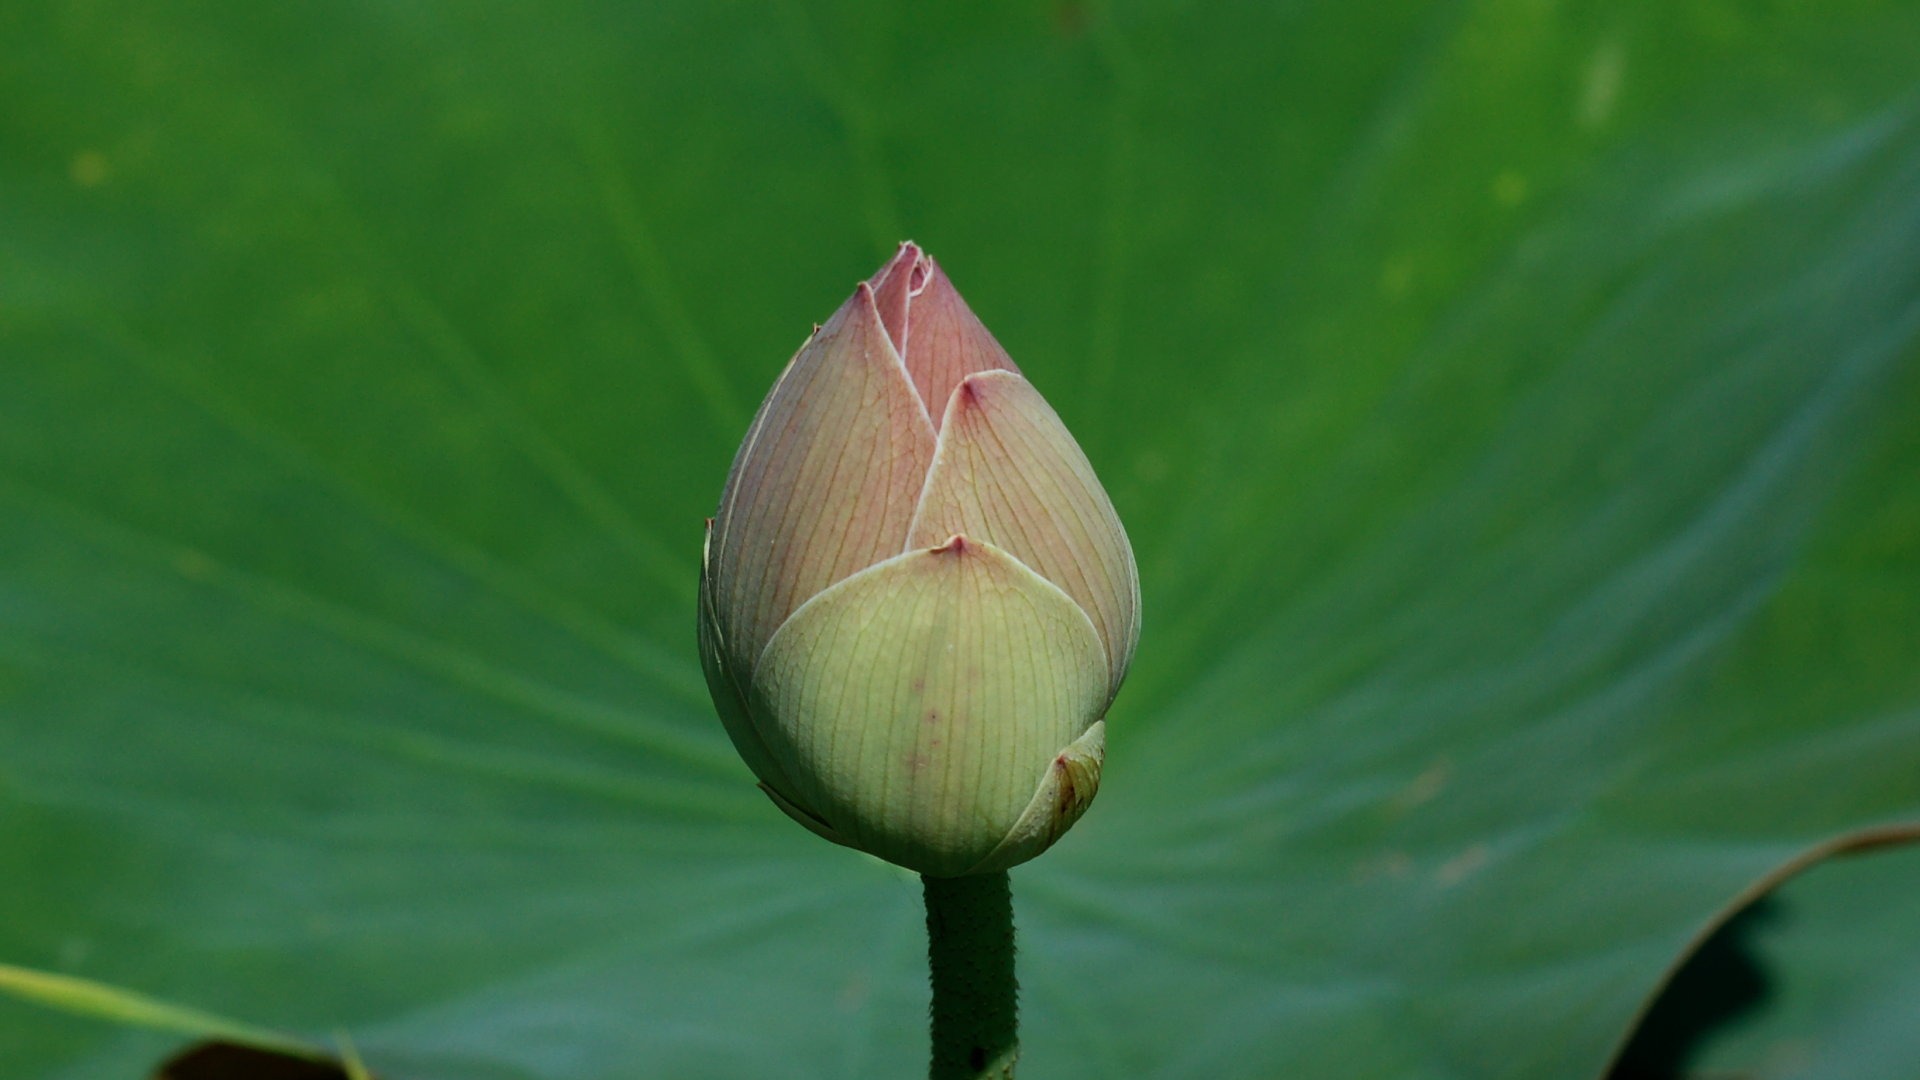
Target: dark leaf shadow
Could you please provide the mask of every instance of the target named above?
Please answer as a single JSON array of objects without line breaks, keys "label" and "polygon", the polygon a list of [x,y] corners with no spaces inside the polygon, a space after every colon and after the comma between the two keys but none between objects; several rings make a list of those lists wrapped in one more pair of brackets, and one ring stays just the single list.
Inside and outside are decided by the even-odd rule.
[{"label": "dark leaf shadow", "polygon": [[351,1075],[341,1064],[221,1041],[209,1041],[195,1044],[161,1064],[153,1076],[153,1080],[352,1080]]},{"label": "dark leaf shadow", "polygon": [[1690,956],[1655,1000],[1607,1076],[1607,1080],[1679,1080],[1690,1075],[1693,1062],[1707,1039],[1729,1024],[1763,1009],[1773,990],[1772,981],[1754,946],[1761,928],[1780,919],[1783,909],[1777,897],[1769,896],[1756,901],[1723,924]]},{"label": "dark leaf shadow", "polygon": [[1768,975],[1753,947],[1756,935],[1769,923],[1788,914],[1772,893],[1787,881],[1827,859],[1920,842],[1920,823],[1893,823],[1839,835],[1810,848],[1749,885],[1724,908],[1681,955],[1628,1030],[1604,1076],[1606,1080],[1705,1080],[1688,1072],[1689,1063],[1715,1033],[1765,1007],[1771,989]]}]

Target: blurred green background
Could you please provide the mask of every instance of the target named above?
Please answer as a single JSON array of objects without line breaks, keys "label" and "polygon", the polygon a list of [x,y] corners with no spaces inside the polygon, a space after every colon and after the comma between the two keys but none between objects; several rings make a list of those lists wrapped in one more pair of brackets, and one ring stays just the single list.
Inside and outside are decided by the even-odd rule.
[{"label": "blurred green background", "polygon": [[[1026,1073],[1036,1077],[1597,1077],[1672,963],[1741,890],[1819,840],[1920,813],[1920,6],[1903,0],[1697,0],[1193,3],[156,3],[56,0],[0,7],[0,961],[102,981],[324,1040],[340,1029],[392,1080],[911,1076],[924,1064],[924,942],[916,881],[795,829],[753,788],[707,704],[691,639],[699,537],[747,418],[793,349],[905,237],[926,245],[1083,442],[1134,536],[1146,595],[1143,647],[1114,712],[1100,803],[1054,851],[1017,872]],[[1816,871],[1768,934],[1772,990],[1700,1059],[1760,1076],[1906,1077],[1920,1054],[1915,860],[1896,850],[1833,887]],[[32,1080],[141,1076],[179,1040],[0,996],[0,1073]]]}]

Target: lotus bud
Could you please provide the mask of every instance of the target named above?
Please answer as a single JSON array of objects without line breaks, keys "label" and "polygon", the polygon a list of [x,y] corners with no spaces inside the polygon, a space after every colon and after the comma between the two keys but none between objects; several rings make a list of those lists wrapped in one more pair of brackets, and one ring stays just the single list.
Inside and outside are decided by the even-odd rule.
[{"label": "lotus bud", "polygon": [[1139,581],[1127,537],[1089,462],[1060,420],[966,305],[935,262],[910,242],[809,338],[776,381],[746,433],[707,533],[700,590],[699,649],[715,706],[737,750],[778,807],[814,833],[927,875],[945,877],[1005,870],[1044,851],[1081,816],[1097,790],[1104,754],[1104,717],[1128,669],[1138,635]]}]

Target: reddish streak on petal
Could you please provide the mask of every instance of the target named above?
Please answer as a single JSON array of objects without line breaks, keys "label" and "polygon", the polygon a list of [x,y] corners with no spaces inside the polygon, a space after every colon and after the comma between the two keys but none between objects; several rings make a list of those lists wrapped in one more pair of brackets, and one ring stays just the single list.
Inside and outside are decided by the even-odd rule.
[{"label": "reddish streak on petal", "polygon": [[932,470],[923,489],[906,545],[909,551],[960,533],[1003,549],[1068,594],[1088,614],[1108,651],[1113,691],[1129,664],[1137,633],[1137,584],[1125,533],[1083,453],[1043,398],[1017,373],[992,370],[968,376],[951,397]]},{"label": "reddish streak on petal", "polygon": [[966,304],[935,261],[927,257],[925,286],[913,297],[910,309],[912,334],[904,358],[911,378],[937,428],[955,389],[970,374],[997,369],[1019,372],[1012,360]]},{"label": "reddish streak on petal", "polygon": [[748,673],[776,628],[804,601],[847,576],[900,552],[934,449],[935,436],[908,378],[894,356],[865,282],[801,350],[766,399],[733,466],[716,521],[711,550],[714,609],[726,631],[729,660]]}]

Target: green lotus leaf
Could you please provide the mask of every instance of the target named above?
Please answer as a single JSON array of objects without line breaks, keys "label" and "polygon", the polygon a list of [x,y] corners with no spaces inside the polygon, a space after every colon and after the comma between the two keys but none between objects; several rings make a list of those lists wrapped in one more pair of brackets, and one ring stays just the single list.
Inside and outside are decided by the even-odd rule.
[{"label": "green lotus leaf", "polygon": [[[714,712],[694,639],[703,523],[759,402],[809,328],[909,237],[929,247],[1084,451],[1128,531],[1140,572],[1146,641],[1104,721],[1099,806],[1012,878],[1021,944],[1022,1065],[1036,1077],[1594,1078],[1677,959],[1749,885],[1838,834],[1920,818],[1920,105],[1920,7],[1895,0],[1796,5],[1729,2],[893,6],[876,4],[164,5],[105,1],[3,5],[0,44],[0,961],[330,1045],[345,1030],[377,1076],[412,1080],[901,1076],[925,1062],[925,940],[918,884],[890,866],[807,836],[761,795]],[[23,1080],[148,1076],[180,1038],[0,996],[0,1073]],[[1819,1049],[1824,1075],[1873,1076],[1906,1020],[1882,998],[1912,981],[1893,946],[1857,977]],[[1858,942],[1812,932],[1783,1002],[1846,963]]]}]

